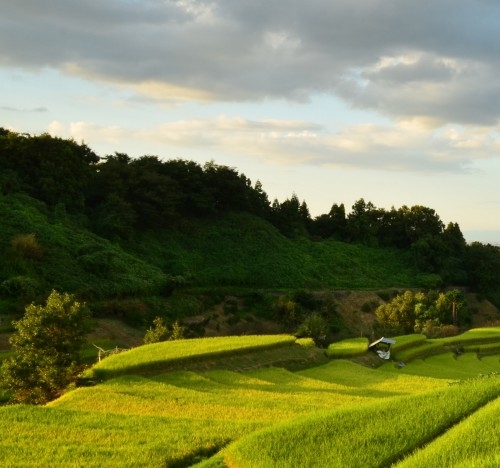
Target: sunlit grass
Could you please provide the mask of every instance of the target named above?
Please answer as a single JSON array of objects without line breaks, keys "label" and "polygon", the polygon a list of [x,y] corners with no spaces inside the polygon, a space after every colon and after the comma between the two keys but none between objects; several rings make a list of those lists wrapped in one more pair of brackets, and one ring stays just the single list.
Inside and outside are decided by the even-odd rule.
[{"label": "sunlit grass", "polygon": [[444,467],[459,466],[465,468],[494,467],[500,466],[500,458],[498,433],[500,433],[500,397],[493,401],[473,414],[440,437],[436,439],[423,448],[418,450],[396,465],[395,468],[427,468],[431,466]]},{"label": "sunlit grass", "polygon": [[415,359],[444,351],[444,346],[442,342],[437,341],[435,342],[428,341],[417,346],[406,348],[400,351],[393,354],[393,358],[399,361],[408,362]]},{"label": "sunlit grass", "polygon": [[292,345],[295,341],[295,337],[288,335],[254,335],[250,336],[237,336],[191,339],[187,340],[178,340],[151,344],[138,347],[106,358],[88,370],[87,375],[103,379],[126,374],[160,371],[173,365],[181,363],[204,359],[217,358],[227,355],[275,347]]},{"label": "sunlit grass", "polygon": [[500,341],[500,327],[489,327],[487,328],[477,328],[469,330],[460,335],[444,338],[435,339],[429,341],[437,341],[449,345],[464,345],[469,344],[475,342],[484,342]]},{"label": "sunlit grass", "polygon": [[[297,374],[324,381],[335,383],[335,385],[342,385],[346,388],[357,389],[367,395],[376,395],[378,391],[387,396],[392,395],[398,395],[418,393],[425,391],[431,391],[445,386],[446,382],[423,374],[419,375],[410,375],[402,373],[397,374],[393,372],[389,375],[379,369],[373,369],[367,368],[346,360],[337,360],[325,365],[297,372]],[[390,364],[392,370],[394,363]]]},{"label": "sunlit grass", "polygon": [[409,334],[411,335],[406,335],[393,337],[391,338],[397,342],[391,346],[391,353],[395,355],[400,352],[407,348],[419,346],[425,344],[427,339],[425,335],[421,334]]},{"label": "sunlit grass", "polygon": [[368,342],[367,338],[352,338],[330,344],[327,349],[326,353],[328,357],[333,358],[346,358],[355,356],[363,354],[368,350]]},{"label": "sunlit grass", "polygon": [[52,407],[39,407],[16,406],[0,408],[0,429],[2,436],[0,442],[1,466],[30,468],[51,467],[69,468],[74,467],[108,468],[163,467],[182,459],[195,459],[197,454],[204,452],[212,454],[225,445],[228,441],[250,432],[256,428],[252,423],[234,423],[229,427],[223,422],[213,421],[208,432],[205,421],[193,419],[176,419],[154,416],[103,413],[57,409]]},{"label": "sunlit grass", "polygon": [[[227,465],[236,468],[281,468],[302,466],[322,468],[371,467],[387,466],[415,448],[431,440],[450,426],[500,394],[500,378],[480,380],[461,385],[456,385],[421,395],[388,399],[360,407],[320,413],[254,433],[234,443],[224,451]],[[426,466],[443,466],[431,464]]]},{"label": "sunlit grass", "polygon": [[479,360],[475,353],[465,353],[457,357],[457,356],[450,352],[432,356],[422,359],[416,359],[408,363],[403,368],[397,368],[394,363],[386,363],[379,370],[383,372],[397,373],[399,375],[412,375],[427,376],[436,379],[453,380],[469,378],[475,377],[481,374],[487,374],[491,372],[500,372],[500,364],[498,357],[492,356]]},{"label": "sunlit grass", "polygon": [[[399,369],[392,361],[374,370],[344,359],[332,360],[323,365],[295,372],[278,367],[263,367],[242,371],[222,370],[219,365],[208,371],[195,371],[173,366],[173,370],[139,375],[118,375],[92,387],[83,387],[69,392],[43,408],[5,407],[0,410],[0,452],[9,454],[2,459],[2,466],[87,467],[187,467],[227,446],[219,455],[200,464],[198,468],[321,467],[353,467],[388,466],[426,443],[500,393],[500,377],[494,376],[460,384],[455,383],[475,376],[499,372],[500,364],[498,356],[489,356],[478,359],[476,353],[465,353],[460,356],[448,352],[416,360]],[[141,355],[136,368],[127,361],[126,371],[148,368],[147,355],[163,359],[162,365],[209,359],[213,363],[229,362],[234,356],[251,351],[252,359],[272,360],[270,353],[282,353],[284,348],[254,353],[256,342],[266,350],[276,346],[305,350],[294,343],[294,337],[281,336],[264,339],[257,337],[236,337],[229,339],[184,340],[140,347],[149,351]],[[420,344],[420,336],[414,336],[406,342]]]},{"label": "sunlit grass", "polygon": [[463,334],[451,337],[432,339],[426,339],[424,335],[415,334],[395,337],[396,343],[391,346],[391,354],[394,359],[407,363],[412,360],[426,357],[441,352],[445,352],[453,347],[456,348],[463,348],[465,351],[491,354],[500,352],[500,327],[493,327],[489,328],[478,328],[467,331]]}]

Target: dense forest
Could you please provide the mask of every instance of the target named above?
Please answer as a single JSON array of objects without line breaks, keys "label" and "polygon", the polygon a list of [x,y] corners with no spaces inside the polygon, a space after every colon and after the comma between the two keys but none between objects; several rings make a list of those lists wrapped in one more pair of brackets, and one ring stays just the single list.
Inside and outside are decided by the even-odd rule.
[{"label": "dense forest", "polygon": [[[135,294],[166,294],[187,281],[199,286],[213,286],[216,282],[238,286],[267,287],[362,287],[363,275],[357,267],[357,256],[365,258],[368,264],[386,264],[386,270],[372,272],[374,277],[383,277],[394,286],[434,287],[461,286],[483,293],[499,304],[500,251],[498,247],[477,242],[467,244],[457,223],[444,223],[432,208],[417,206],[382,209],[361,198],[348,211],[342,203],[334,202],[328,213],[312,218],[306,203],[293,194],[284,201],[270,200],[259,181],[253,182],[234,168],[210,162],[202,165],[192,161],[179,159],[164,160],[150,154],[135,159],[121,153],[100,157],[85,144],[46,135],[19,134],[0,128],[0,215],[3,225],[0,241],[2,260],[0,267],[0,300],[21,296],[29,298],[42,290],[58,287],[90,297]],[[213,265],[206,262],[211,258],[226,265],[225,273],[210,276]],[[351,269],[353,277],[342,283],[340,270],[348,276]],[[367,273],[365,287],[380,287],[375,281],[371,284]],[[187,252],[194,252],[200,258],[188,257]]]}]

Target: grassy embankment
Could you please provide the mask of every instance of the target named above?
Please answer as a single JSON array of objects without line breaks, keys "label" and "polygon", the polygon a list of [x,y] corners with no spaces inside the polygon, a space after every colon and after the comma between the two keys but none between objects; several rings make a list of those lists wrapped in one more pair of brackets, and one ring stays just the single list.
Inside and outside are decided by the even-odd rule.
[{"label": "grassy embankment", "polygon": [[[399,371],[392,362],[374,370],[343,360],[333,360],[324,365],[294,372],[276,366],[237,372],[221,369],[223,362],[260,354],[254,349],[264,347],[270,352],[283,353],[298,347],[305,353],[312,349],[292,344],[287,337],[268,337],[252,345],[252,336],[228,340],[218,339],[218,347],[210,350],[207,342],[205,361],[218,370],[193,372],[179,369],[169,372],[160,369],[157,363],[163,359],[166,366],[177,358],[171,351],[176,346],[179,362],[189,362],[187,342],[145,346],[105,360],[96,368],[110,368],[109,380],[93,387],[75,389],[45,407],[14,406],[1,408],[0,427],[3,435],[0,445],[4,466],[42,466],[136,467],[190,467],[197,461],[223,450],[202,465],[209,467],[363,466],[383,466],[401,460],[437,437],[456,424],[457,431],[465,417],[500,394],[500,383],[496,377],[468,380],[459,385],[449,384],[478,374],[500,370],[497,355],[478,360],[474,353],[466,353],[456,358],[449,353],[410,362]],[[474,456],[485,457],[489,442],[484,441],[484,451],[480,442]],[[491,334],[476,332],[476,338],[494,339]],[[246,354],[235,345],[239,339],[241,344],[250,348]],[[151,374],[150,360],[156,361],[156,374]],[[116,368],[125,375],[111,377]],[[429,365],[426,373],[420,362]],[[144,372],[144,376],[126,374]],[[128,361],[130,372],[124,367]]]},{"label": "grassy embankment", "polygon": [[337,342],[333,343],[329,345],[326,351],[326,355],[331,358],[348,358],[364,354],[368,349],[369,342],[367,338],[361,337],[363,338],[355,338],[347,339]]}]

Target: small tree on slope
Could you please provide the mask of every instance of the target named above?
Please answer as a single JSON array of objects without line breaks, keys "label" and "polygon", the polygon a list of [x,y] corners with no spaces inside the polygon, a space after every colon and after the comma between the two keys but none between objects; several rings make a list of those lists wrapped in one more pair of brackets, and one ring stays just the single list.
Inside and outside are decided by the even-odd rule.
[{"label": "small tree on slope", "polygon": [[89,315],[85,304],[76,301],[74,297],[66,293],[60,293],[54,290],[47,299],[45,305],[37,305],[33,303],[27,306],[23,318],[13,323],[16,331],[9,340],[14,354],[3,362],[0,372],[2,385],[13,391],[13,400],[20,403],[43,404],[58,397],[69,384],[75,381],[82,369],[80,352],[85,340],[85,335],[89,330]]}]

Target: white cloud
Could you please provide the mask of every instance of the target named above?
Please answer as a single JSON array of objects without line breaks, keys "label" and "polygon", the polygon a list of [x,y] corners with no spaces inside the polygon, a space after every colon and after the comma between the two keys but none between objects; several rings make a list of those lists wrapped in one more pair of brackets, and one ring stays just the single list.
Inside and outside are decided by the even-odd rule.
[{"label": "white cloud", "polygon": [[171,154],[171,150],[182,148],[189,154],[190,150],[200,148],[228,154],[252,157],[267,163],[299,165],[330,166],[425,173],[436,172],[467,172],[477,160],[496,157],[500,141],[499,133],[483,127],[448,126],[437,130],[429,127],[419,121],[403,121],[394,126],[367,124],[353,125],[333,134],[321,126],[306,121],[250,120],[239,117],[220,116],[215,118],[172,121],[148,128],[129,129],[116,126],[105,126],[87,122],[74,122],[66,124],[56,121],[51,123],[48,130],[51,134],[73,138],[78,141],[102,141],[109,145],[118,145],[143,148],[145,155],[152,145],[163,152],[158,156]]}]

